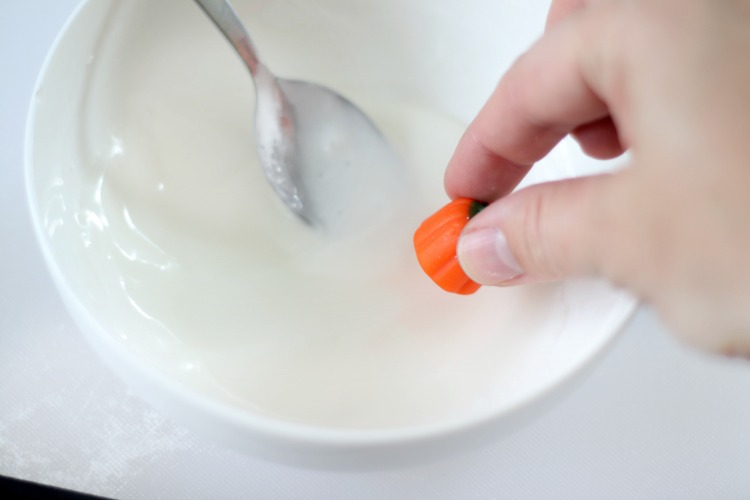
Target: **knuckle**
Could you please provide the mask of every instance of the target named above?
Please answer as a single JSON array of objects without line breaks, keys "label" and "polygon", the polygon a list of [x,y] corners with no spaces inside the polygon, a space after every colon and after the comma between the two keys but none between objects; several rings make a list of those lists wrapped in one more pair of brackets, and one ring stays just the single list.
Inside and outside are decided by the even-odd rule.
[{"label": "knuckle", "polygon": [[521,249],[521,264],[528,274],[554,279],[562,277],[566,274],[560,253],[561,249],[557,248],[551,233],[551,212],[554,202],[550,197],[537,195],[533,191],[529,191],[528,195],[533,198],[526,203],[521,223],[524,230],[519,242]]}]

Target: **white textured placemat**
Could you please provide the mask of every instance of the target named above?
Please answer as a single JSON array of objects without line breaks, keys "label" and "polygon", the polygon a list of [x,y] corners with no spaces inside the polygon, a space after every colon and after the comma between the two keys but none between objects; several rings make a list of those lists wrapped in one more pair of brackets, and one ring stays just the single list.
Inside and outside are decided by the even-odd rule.
[{"label": "white textured placemat", "polygon": [[40,65],[55,36],[75,6],[76,0],[1,0],[0,5],[0,313],[0,474],[118,498],[136,498],[391,499],[478,498],[663,499],[750,498],[750,364],[712,359],[678,347],[648,311],[640,312],[592,376],[559,406],[510,437],[483,450],[444,462],[404,470],[366,473],[338,473],[302,470],[261,462],[215,445],[157,413],[137,398],[99,362],[75,328],[54,291],[33,238],[24,198],[22,168],[23,136],[27,107]]}]

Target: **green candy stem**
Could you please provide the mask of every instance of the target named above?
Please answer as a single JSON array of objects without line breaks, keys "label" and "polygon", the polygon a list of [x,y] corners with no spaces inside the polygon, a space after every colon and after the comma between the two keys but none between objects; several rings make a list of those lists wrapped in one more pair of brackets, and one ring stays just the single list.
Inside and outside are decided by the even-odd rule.
[{"label": "green candy stem", "polygon": [[468,218],[470,219],[472,218],[480,212],[486,207],[489,205],[486,203],[481,202],[477,201],[472,201],[472,202],[469,207]]}]

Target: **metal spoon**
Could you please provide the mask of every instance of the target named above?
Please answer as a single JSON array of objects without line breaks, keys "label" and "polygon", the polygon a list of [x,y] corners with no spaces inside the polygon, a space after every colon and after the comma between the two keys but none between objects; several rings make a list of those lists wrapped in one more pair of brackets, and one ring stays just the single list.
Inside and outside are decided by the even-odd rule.
[{"label": "metal spoon", "polygon": [[245,63],[254,81],[256,93],[255,128],[256,143],[261,165],[274,190],[287,207],[308,224],[335,232],[350,230],[360,225],[369,223],[390,204],[390,199],[403,188],[405,175],[397,154],[368,117],[348,100],[331,90],[316,84],[276,78],[260,59],[256,48],[231,5],[225,0],[195,0],[225,36]]}]

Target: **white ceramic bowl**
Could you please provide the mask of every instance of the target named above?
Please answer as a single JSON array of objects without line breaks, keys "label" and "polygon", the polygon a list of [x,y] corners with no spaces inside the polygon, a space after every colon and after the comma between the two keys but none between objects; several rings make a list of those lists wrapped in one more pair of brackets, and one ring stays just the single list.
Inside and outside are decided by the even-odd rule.
[{"label": "white ceramic bowl", "polygon": [[[485,288],[471,298],[451,296],[438,290],[419,272],[410,247],[411,231],[424,216],[443,204],[442,171],[456,140],[508,64],[541,32],[548,1],[519,0],[416,1],[324,0],[313,2],[236,1],[236,5],[270,65],[278,74],[330,84],[366,109],[403,153],[412,183],[410,199],[375,228],[335,243],[302,227],[280,207],[254,161],[251,124],[253,85],[236,57],[192,1],[100,0],[83,2],[54,45],[38,83],[27,132],[28,191],[35,227],[54,280],[75,320],[96,350],[139,394],[176,419],[237,448],[268,458],[313,466],[338,467],[392,466],[441,456],[506,435],[555,399],[600,355],[635,308],[631,297],[595,281],[502,290]],[[587,160],[567,141],[535,169],[528,182],[585,173],[609,167]]]}]

